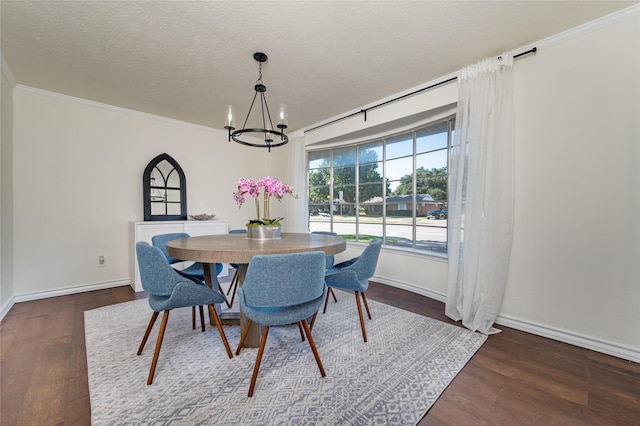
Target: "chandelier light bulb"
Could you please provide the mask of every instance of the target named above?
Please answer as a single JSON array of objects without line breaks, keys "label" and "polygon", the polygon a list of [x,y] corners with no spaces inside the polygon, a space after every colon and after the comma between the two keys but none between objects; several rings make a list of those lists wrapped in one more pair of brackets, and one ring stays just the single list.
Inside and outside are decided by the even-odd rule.
[{"label": "chandelier light bulb", "polygon": [[286,124],[288,116],[287,111],[286,105],[284,104],[280,104],[279,113],[279,124],[284,125]]},{"label": "chandelier light bulb", "polygon": [[233,111],[233,106],[229,105],[227,107],[226,124],[225,128],[233,128],[233,120],[234,116]]}]

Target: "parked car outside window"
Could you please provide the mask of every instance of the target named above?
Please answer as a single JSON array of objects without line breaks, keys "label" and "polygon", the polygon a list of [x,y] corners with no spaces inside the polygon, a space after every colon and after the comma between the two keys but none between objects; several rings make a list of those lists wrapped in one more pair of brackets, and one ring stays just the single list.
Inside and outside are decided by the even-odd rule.
[{"label": "parked car outside window", "polygon": [[426,215],[427,219],[447,219],[447,209],[445,208],[443,209],[439,209],[429,210]]}]

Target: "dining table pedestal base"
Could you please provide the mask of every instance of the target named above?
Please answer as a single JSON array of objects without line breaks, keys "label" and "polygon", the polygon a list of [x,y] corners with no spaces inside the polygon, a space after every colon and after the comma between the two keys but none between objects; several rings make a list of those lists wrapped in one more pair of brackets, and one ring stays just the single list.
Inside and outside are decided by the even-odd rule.
[{"label": "dining table pedestal base", "polygon": [[[247,327],[248,320],[239,309],[232,309],[222,310],[222,305],[216,305],[217,311],[222,325],[240,326],[240,333]],[[262,328],[259,324],[252,322],[243,346],[246,348],[255,348],[259,347],[262,332]],[[212,281],[210,273],[211,268],[209,263],[204,263],[203,268],[205,275],[205,282],[209,287],[218,286],[217,277],[215,279],[215,283]],[[237,273],[238,287],[241,287],[245,277],[248,265],[246,264],[238,264]],[[215,321],[210,316],[210,324],[215,327]]]}]

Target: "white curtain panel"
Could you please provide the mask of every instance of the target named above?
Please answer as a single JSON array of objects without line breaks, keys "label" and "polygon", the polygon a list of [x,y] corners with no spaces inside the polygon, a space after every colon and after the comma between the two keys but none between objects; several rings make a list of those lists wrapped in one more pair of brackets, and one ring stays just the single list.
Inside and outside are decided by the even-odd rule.
[{"label": "white curtain panel", "polygon": [[497,58],[487,59],[462,69],[458,78],[459,88],[456,122],[451,158],[449,208],[449,231],[448,250],[449,264],[446,306],[445,314],[472,330],[487,334],[500,332],[492,326],[501,306],[508,270],[512,240],[514,199],[513,144],[514,137],[513,118],[513,57],[508,53]]},{"label": "white curtain panel", "polygon": [[290,153],[287,183],[293,187],[294,193],[298,195],[298,199],[292,199],[287,196],[285,210],[285,219],[283,222],[283,230],[286,232],[309,233],[309,228],[308,221],[307,180],[306,167],[307,163],[304,134],[291,134],[289,144],[291,146],[289,152]]}]

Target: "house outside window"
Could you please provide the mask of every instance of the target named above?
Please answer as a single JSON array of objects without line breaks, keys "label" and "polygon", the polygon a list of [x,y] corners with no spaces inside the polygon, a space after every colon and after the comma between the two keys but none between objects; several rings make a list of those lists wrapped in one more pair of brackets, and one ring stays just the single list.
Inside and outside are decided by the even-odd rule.
[{"label": "house outside window", "polygon": [[308,152],[309,203],[309,222],[311,231],[333,231],[351,241],[368,242],[375,238],[383,238],[385,245],[427,252],[439,255],[447,255],[447,228],[448,160],[454,126],[454,117],[407,132],[358,144]]}]

